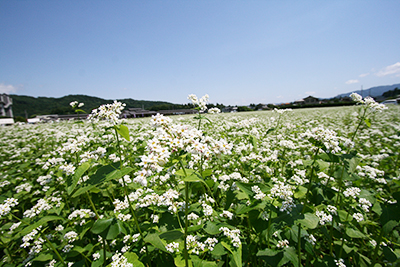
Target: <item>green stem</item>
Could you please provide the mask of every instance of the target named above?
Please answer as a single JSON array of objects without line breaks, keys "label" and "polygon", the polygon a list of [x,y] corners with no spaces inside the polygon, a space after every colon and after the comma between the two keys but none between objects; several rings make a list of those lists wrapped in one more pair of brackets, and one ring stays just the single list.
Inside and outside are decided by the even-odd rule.
[{"label": "green stem", "polygon": [[299,222],[298,227],[298,249],[297,247],[298,253],[297,251],[298,257],[299,267],[301,266],[301,226]]},{"label": "green stem", "polygon": [[120,171],[122,168],[123,162],[122,158],[122,154],[120,146],[120,143],[117,130],[115,127],[117,126],[114,126],[115,133],[117,141],[117,148],[120,158]]},{"label": "green stem", "polygon": [[382,229],[378,238],[376,246],[374,252],[373,260],[371,266],[374,266],[376,262],[377,256],[378,258],[378,253],[382,239],[383,235],[383,231]]},{"label": "green stem", "polygon": [[364,110],[364,112],[361,118],[360,117],[360,121],[354,133],[353,134],[351,141],[353,141],[356,135],[356,134],[365,118],[365,116],[367,111],[367,107],[365,107]]},{"label": "green stem", "polygon": [[103,244],[103,258],[104,256],[103,266],[106,266],[106,258],[107,260],[106,253],[106,242],[105,238],[102,238]]},{"label": "green stem", "polygon": [[[188,209],[189,195],[188,182],[185,182],[185,221],[184,240],[184,250],[185,266],[188,267],[189,265],[188,257],[187,240],[188,219]],[[186,178],[187,176],[187,174],[182,162],[182,160],[179,160],[179,162],[185,175]]]},{"label": "green stem", "polygon": [[64,266],[68,266],[66,264],[57,250],[51,243],[46,236],[42,233],[41,236],[45,239],[47,243],[53,251],[57,256]]},{"label": "green stem", "polygon": [[91,206],[95,213],[98,220],[100,218],[96,208],[95,207],[95,206],[91,198],[89,193],[86,191],[86,194]]},{"label": "green stem", "polygon": [[302,211],[302,213],[304,213],[306,209],[306,207],[308,203],[308,199],[309,193],[311,190],[312,183],[314,175],[314,169],[315,169],[314,165],[316,161],[316,157],[319,151],[319,149],[318,147],[314,155],[314,159],[312,163],[312,167],[311,172],[310,179],[306,194],[305,198],[305,202]]},{"label": "green stem", "polygon": [[188,182],[185,182],[185,222],[184,241],[184,248],[185,266],[188,267],[189,267],[188,256],[187,242],[188,224],[188,207],[189,197]]},{"label": "green stem", "polygon": [[270,240],[270,229],[271,223],[272,217],[271,219],[272,213],[272,209],[270,209],[270,211],[268,219],[268,223],[267,236],[267,248],[270,248],[270,244],[269,246]]}]

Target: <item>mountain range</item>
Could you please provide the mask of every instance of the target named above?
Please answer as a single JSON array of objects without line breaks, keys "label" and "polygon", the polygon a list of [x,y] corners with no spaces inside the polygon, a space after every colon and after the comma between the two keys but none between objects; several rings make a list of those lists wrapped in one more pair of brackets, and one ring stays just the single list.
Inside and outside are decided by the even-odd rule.
[{"label": "mountain range", "polygon": [[[10,96],[14,102],[12,107],[14,116],[28,117],[34,117],[35,115],[56,114],[74,114],[74,111],[69,104],[74,101],[78,101],[80,103],[84,103],[84,106],[80,108],[87,113],[91,113],[92,110],[99,107],[100,105],[105,104],[113,103],[113,100],[108,100],[96,97],[84,95],[69,95],[58,98],[48,97],[35,97],[11,94]],[[153,109],[154,110],[183,108],[186,106],[162,101],[154,101],[136,100],[129,98],[125,99],[119,99],[118,101],[126,104],[126,108],[143,108],[149,110]]]},{"label": "mountain range", "polygon": [[367,89],[360,90],[354,91],[347,93],[337,95],[336,98],[339,98],[348,96],[352,93],[357,93],[363,96],[364,97],[368,96],[375,97],[380,96],[387,91],[392,90],[396,88],[400,88],[400,84],[392,84],[394,85],[389,85],[372,87]]}]

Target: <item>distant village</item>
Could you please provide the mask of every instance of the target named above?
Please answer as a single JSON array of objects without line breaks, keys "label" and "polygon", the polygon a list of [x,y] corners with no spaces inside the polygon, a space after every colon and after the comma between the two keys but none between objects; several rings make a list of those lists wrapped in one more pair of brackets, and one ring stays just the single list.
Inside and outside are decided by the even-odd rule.
[{"label": "distant village", "polygon": [[[271,104],[251,104],[248,106],[224,106],[221,110],[221,112],[228,113],[246,111],[251,111],[270,110],[276,108],[296,108],[313,107],[334,106],[353,105],[354,103],[350,97],[344,97],[328,99],[321,99],[311,96],[289,103]],[[198,112],[193,109],[176,109],[152,111],[141,108],[127,108],[121,113],[121,118],[134,118],[149,117],[157,114],[158,113],[169,116],[174,115],[194,114]],[[13,102],[11,97],[6,94],[0,94],[0,125],[10,125],[15,123],[13,115],[12,106]],[[89,114],[69,114],[67,115],[51,114],[49,115],[38,115],[34,118],[25,118],[27,123],[47,122],[52,121],[85,119]],[[375,101],[382,101],[386,99],[384,96],[374,97]],[[400,103],[400,96],[398,95],[396,99],[391,102],[395,104]]]}]

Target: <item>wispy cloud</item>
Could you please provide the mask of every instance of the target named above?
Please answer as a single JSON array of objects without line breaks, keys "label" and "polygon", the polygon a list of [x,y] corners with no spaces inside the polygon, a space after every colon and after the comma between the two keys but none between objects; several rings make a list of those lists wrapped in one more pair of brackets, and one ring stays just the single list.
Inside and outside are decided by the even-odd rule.
[{"label": "wispy cloud", "polygon": [[359,77],[362,78],[367,76],[371,73],[363,73],[365,74],[360,74]]},{"label": "wispy cloud", "polygon": [[305,95],[312,95],[316,93],[315,91],[309,91],[305,92]]},{"label": "wispy cloud", "polygon": [[376,73],[377,76],[381,77],[394,74],[396,77],[400,77],[400,62],[398,62],[392,65],[388,66]]},{"label": "wispy cloud", "polygon": [[0,93],[10,94],[11,93],[16,93],[18,89],[16,86],[11,85],[7,85],[3,83],[1,83],[0,86]]},{"label": "wispy cloud", "polygon": [[282,97],[284,96],[280,95],[275,98],[284,98]]},{"label": "wispy cloud", "polygon": [[345,84],[352,84],[359,83],[359,81],[357,80],[349,80],[345,82],[347,83]]}]

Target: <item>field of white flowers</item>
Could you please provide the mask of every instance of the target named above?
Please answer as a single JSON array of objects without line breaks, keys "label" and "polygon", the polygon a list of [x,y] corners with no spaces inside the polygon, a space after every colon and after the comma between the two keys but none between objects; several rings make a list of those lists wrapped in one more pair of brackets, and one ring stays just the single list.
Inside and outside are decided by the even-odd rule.
[{"label": "field of white flowers", "polygon": [[[400,109],[397,105],[386,109],[371,100],[352,97],[359,103],[352,107],[288,110],[227,114],[206,114],[166,117],[160,115],[145,119],[119,120],[118,115],[124,107],[120,102],[105,106],[92,113],[90,121],[0,127],[0,266],[229,266],[397,266],[400,262],[400,172]],[[191,101],[198,101],[199,109],[205,109],[203,103],[192,96]]]}]

